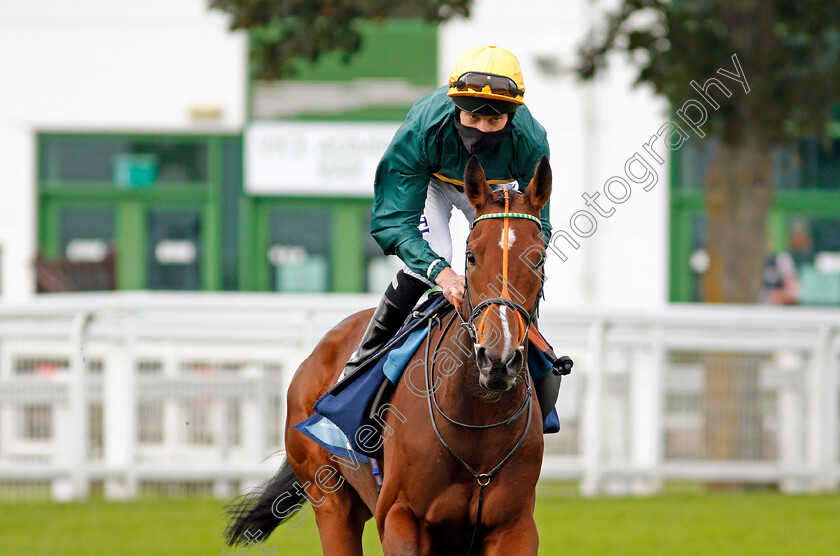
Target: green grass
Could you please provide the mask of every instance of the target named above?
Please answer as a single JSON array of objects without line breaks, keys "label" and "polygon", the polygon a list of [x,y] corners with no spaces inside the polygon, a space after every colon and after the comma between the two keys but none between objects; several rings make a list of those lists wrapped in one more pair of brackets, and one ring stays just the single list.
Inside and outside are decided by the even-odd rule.
[{"label": "green grass", "polygon": [[[790,496],[767,492],[705,495],[678,492],[649,498],[613,498],[583,499],[571,494],[566,485],[541,484],[536,514],[541,537],[540,554],[549,555],[708,555],[832,555],[840,553],[840,495]],[[65,556],[130,555],[220,555],[223,548],[220,533],[223,527],[222,501],[207,499],[177,500],[158,499],[123,503],[95,502],[66,504],[39,502],[0,504],[0,554]],[[282,527],[264,545],[267,550],[278,546],[275,556],[304,556],[321,554],[312,509],[303,527],[291,532]],[[368,524],[365,541],[365,554],[381,555],[372,521]],[[228,550],[230,556],[247,556],[247,552]]]}]

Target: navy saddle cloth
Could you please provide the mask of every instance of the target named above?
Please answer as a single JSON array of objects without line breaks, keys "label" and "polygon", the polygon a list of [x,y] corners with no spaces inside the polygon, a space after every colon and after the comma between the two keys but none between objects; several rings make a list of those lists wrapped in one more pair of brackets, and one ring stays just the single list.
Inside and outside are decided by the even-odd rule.
[{"label": "navy saddle cloth", "polygon": [[[372,414],[377,408],[372,407],[375,401],[383,402],[388,400],[375,400],[381,388],[397,384],[406,365],[428,334],[427,316],[434,314],[439,317],[448,313],[453,307],[441,295],[431,298],[412,314],[416,316],[408,320],[375,362],[370,362],[349,378],[345,378],[319,399],[313,407],[315,413],[293,427],[313,439],[329,452],[335,455],[366,462],[368,457],[376,457],[385,439],[382,435],[382,418]],[[551,371],[551,364],[539,350],[532,347],[528,352],[528,367],[534,381]],[[559,431],[559,421],[556,410],[552,410],[543,423],[544,434]],[[384,385],[385,380],[391,384]]]}]

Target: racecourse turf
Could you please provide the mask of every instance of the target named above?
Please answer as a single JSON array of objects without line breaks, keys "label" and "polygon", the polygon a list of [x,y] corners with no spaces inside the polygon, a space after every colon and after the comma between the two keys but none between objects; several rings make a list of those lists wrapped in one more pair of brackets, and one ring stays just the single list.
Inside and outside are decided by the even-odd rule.
[{"label": "racecourse turf", "polygon": [[[647,498],[579,498],[566,485],[540,484],[536,515],[541,538],[540,555],[797,555],[840,555],[840,495],[784,495],[772,492],[709,494],[674,492]],[[57,556],[140,555],[222,555],[225,548],[220,537],[224,522],[221,501],[210,499],[158,499],[120,503],[101,501],[78,503],[24,502],[0,504],[0,554]],[[263,554],[305,556],[321,554],[312,509],[300,529],[289,531],[283,526],[263,544]],[[365,540],[365,555],[381,555],[372,521],[368,524]],[[248,552],[226,549],[230,556],[247,556]],[[252,546],[250,554],[260,555],[260,549]]]}]

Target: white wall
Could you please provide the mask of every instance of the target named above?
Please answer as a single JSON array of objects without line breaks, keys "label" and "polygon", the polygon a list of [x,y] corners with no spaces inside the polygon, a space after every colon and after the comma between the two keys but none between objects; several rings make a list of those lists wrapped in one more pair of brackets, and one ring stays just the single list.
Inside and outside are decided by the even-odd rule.
[{"label": "white wall", "polygon": [[[604,200],[603,185],[611,176],[623,176],[625,163],[667,119],[667,105],[644,89],[632,89],[633,69],[621,58],[617,58],[612,70],[594,83],[582,84],[569,72],[577,57],[577,48],[598,17],[604,3],[593,4],[587,0],[560,2],[521,0],[513,4],[500,0],[476,0],[470,19],[450,22],[441,27],[439,69],[441,83],[445,82],[458,55],[469,46],[480,43],[496,44],[514,51],[521,63],[526,85],[525,103],[548,131],[554,180],[551,219],[555,230],[564,229],[575,237],[581,246],[577,251],[561,239],[556,242],[569,258],[565,263],[552,253],[548,262],[547,303],[561,307],[580,305],[637,308],[662,305],[667,301],[668,168],[655,165],[660,182],[648,192],[635,185],[629,199],[619,206]],[[588,239],[575,236],[570,227],[570,217],[581,208],[593,213],[580,194],[599,192],[603,209],[615,206],[615,212],[607,218],[595,216],[598,228]],[[455,252],[465,236],[463,231],[456,244]]]},{"label": "white wall", "polygon": [[[242,129],[245,117],[246,37],[228,32],[225,15],[207,10],[206,0],[48,0],[3,0],[0,4],[0,151],[4,155],[0,170],[0,242],[2,273],[0,283],[4,300],[23,298],[31,294],[34,282],[31,267],[35,246],[35,183],[36,177],[35,134],[42,130],[101,131],[160,131],[201,132]],[[222,117],[211,122],[191,120],[190,109],[196,106],[219,107]]]}]

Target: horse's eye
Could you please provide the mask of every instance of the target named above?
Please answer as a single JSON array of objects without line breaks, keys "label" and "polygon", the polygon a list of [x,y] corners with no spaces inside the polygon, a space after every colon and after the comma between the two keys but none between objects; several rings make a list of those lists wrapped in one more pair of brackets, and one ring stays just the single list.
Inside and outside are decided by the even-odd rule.
[{"label": "horse's eye", "polygon": [[475,256],[472,252],[467,252],[466,254],[466,258],[467,262],[471,265],[475,265],[476,261]]},{"label": "horse's eye", "polygon": [[540,254],[538,258],[535,262],[535,268],[540,268],[545,264],[546,260],[546,258],[544,254]]}]

